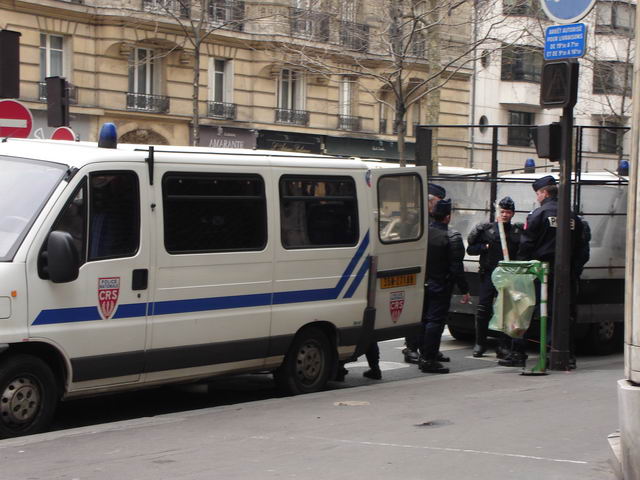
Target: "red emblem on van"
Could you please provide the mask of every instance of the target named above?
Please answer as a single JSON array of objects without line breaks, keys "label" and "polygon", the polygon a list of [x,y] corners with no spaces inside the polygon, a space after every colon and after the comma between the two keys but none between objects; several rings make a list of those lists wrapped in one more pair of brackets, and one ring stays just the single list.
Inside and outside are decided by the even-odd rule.
[{"label": "red emblem on van", "polygon": [[98,279],[98,290],[99,310],[104,320],[109,319],[115,311],[119,297],[120,281],[120,277],[107,277]]},{"label": "red emblem on van", "polygon": [[390,312],[393,323],[397,322],[403,310],[404,305],[405,301],[405,291],[399,291],[397,292],[391,292],[390,296],[390,300],[389,304]]}]

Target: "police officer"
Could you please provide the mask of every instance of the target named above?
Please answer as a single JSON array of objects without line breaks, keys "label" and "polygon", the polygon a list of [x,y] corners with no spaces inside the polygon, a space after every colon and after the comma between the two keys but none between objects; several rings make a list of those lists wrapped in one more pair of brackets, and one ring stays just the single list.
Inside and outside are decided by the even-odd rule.
[{"label": "police officer", "polygon": [[[419,359],[419,349],[421,341],[421,334],[415,334],[417,335],[405,337],[405,347],[402,351],[406,363],[418,363]],[[432,212],[437,202],[444,199],[446,195],[446,190],[439,185],[432,183],[428,183],[428,206],[429,224],[433,221]],[[439,361],[449,361],[449,358],[439,354]]]},{"label": "police officer", "polygon": [[449,309],[454,286],[457,285],[463,296],[462,303],[469,303],[469,289],[464,275],[463,260],[465,252],[461,234],[448,228],[451,217],[451,200],[440,200],[435,205],[432,212],[433,220],[429,225],[425,296],[422,321],[423,325],[423,333],[419,366],[422,372],[429,373],[448,373],[449,369],[443,366],[438,359],[440,343]]},{"label": "police officer", "polygon": [[[548,286],[549,295],[548,308],[549,313],[552,312],[553,287],[558,205],[557,199],[558,191],[557,182],[553,176],[549,175],[535,180],[532,186],[540,206],[529,214],[521,238],[518,254],[518,258],[522,260],[538,260],[549,263]],[[571,260],[572,278],[576,278],[576,271],[581,269],[588,258],[588,242],[585,235],[583,223],[579,217],[571,213],[571,250],[573,252]],[[513,341],[513,352],[506,358],[499,361],[500,366],[524,366],[527,357],[525,351],[525,340],[518,339]],[[575,358],[572,353],[570,364],[575,369]],[[548,328],[550,329],[551,318],[549,314]]]},{"label": "police officer", "polygon": [[[497,293],[492,283],[491,276],[499,261],[504,259],[498,223],[502,223],[503,225],[510,258],[515,259],[518,252],[519,243],[523,228],[520,223],[512,224],[511,220],[515,213],[515,205],[513,200],[508,196],[500,200],[497,222],[478,223],[469,234],[467,251],[468,255],[480,255],[480,266],[479,270],[480,282],[479,298],[475,321],[475,344],[473,350],[473,357],[482,357],[487,349],[486,340],[487,342],[488,325],[493,313],[493,303]],[[498,358],[502,358],[510,345],[510,339],[503,333],[499,338],[499,346],[496,351]]]}]

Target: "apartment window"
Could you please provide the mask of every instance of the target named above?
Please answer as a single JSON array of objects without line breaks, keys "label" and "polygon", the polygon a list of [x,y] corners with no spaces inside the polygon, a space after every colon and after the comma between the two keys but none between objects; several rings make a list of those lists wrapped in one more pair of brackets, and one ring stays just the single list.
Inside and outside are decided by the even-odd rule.
[{"label": "apartment window", "polygon": [[[531,128],[535,123],[535,114],[530,112],[516,111],[509,111],[508,141],[507,141],[508,145],[517,146],[528,147],[532,145],[533,138]],[[517,126],[519,125],[524,125],[521,127]]]},{"label": "apartment window", "polygon": [[157,81],[157,62],[155,58],[153,50],[145,48],[135,48],[130,57],[129,66],[129,92],[139,94],[151,95],[155,93]]},{"label": "apartment window", "polygon": [[354,93],[355,91],[355,78],[346,76],[342,78],[340,86],[340,115],[345,116],[353,116]]},{"label": "apartment window", "polygon": [[329,246],[339,247],[356,245],[359,237],[358,216],[358,209],[355,182],[352,177],[283,176],[280,180],[280,209],[282,245],[287,249],[304,248],[317,248]]},{"label": "apartment window", "polygon": [[168,173],[164,176],[162,184],[164,221],[164,241],[166,250],[173,254],[212,252],[262,250],[267,242],[267,219],[264,180],[259,175],[243,174]]},{"label": "apartment window", "polygon": [[383,134],[387,134],[388,114],[388,107],[385,102],[381,101],[379,104],[379,133]]},{"label": "apartment window", "polygon": [[244,15],[244,2],[240,0],[209,0],[208,9],[209,18],[211,22],[226,24],[226,26],[235,30],[242,30],[242,22]]},{"label": "apartment window", "polygon": [[599,1],[596,5],[596,33],[605,33],[632,34],[634,30],[636,9],[635,5],[627,2],[619,1]]},{"label": "apartment window", "polygon": [[632,92],[633,66],[627,63],[612,61],[598,61],[594,64],[593,89],[593,94],[614,94],[631,96]]},{"label": "apartment window", "polygon": [[412,109],[411,116],[412,114],[412,120],[413,134],[415,137],[417,130],[417,128],[420,123],[421,119],[421,106],[419,102],[417,102],[413,104]]},{"label": "apartment window", "polygon": [[210,100],[216,102],[231,102],[231,91],[230,86],[232,73],[231,70],[231,62],[219,59],[211,59],[210,64]]},{"label": "apartment window", "polygon": [[504,48],[502,52],[501,75],[501,79],[507,81],[526,81],[539,83],[541,78],[541,73],[543,61],[543,55],[541,50],[537,48],[529,46],[509,46]]},{"label": "apartment window", "polygon": [[622,142],[625,131],[620,123],[615,121],[603,121],[601,125],[606,128],[598,129],[598,153],[613,154],[618,153],[618,148],[622,146]]},{"label": "apartment window", "polygon": [[279,79],[279,97],[278,104],[280,109],[287,110],[304,110],[304,83],[301,73],[297,71],[287,69],[283,69],[280,74]]},{"label": "apartment window", "polygon": [[44,81],[46,77],[55,76],[64,76],[64,37],[59,35],[40,33],[40,81]]},{"label": "apartment window", "polygon": [[520,16],[528,16],[533,17],[540,16],[542,12],[539,2],[539,0],[503,0],[503,15]]}]

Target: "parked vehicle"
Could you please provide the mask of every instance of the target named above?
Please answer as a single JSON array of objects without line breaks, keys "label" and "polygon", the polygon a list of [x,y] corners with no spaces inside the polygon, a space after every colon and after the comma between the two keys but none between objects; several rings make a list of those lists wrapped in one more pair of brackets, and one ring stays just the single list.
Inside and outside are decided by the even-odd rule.
[{"label": "parked vehicle", "polygon": [[[575,337],[579,350],[593,354],[607,354],[620,349],[623,341],[624,313],[625,233],[626,229],[627,179],[612,172],[583,172],[572,193],[578,214],[588,223],[591,231],[590,256],[580,280],[577,304],[577,325]],[[452,227],[461,232],[465,241],[472,228],[478,223],[489,220],[492,203],[492,184],[495,188],[494,201],[508,195],[514,199],[517,211],[512,222],[524,222],[529,212],[537,207],[531,185],[533,180],[550,173],[535,173],[505,174],[493,179],[486,173],[477,170],[441,167],[438,177],[431,179],[447,189],[447,196],[453,199]],[[472,298],[472,305],[459,304],[459,296],[454,296],[451,306],[449,329],[454,338],[473,339],[476,299]],[[478,257],[466,256],[465,266],[473,294],[478,290]],[[534,322],[534,337],[537,327]]]},{"label": "parked vehicle", "polygon": [[[107,149],[90,143],[4,139],[0,145],[0,334],[0,435],[6,437],[34,433],[47,428],[59,400],[171,383],[194,381],[228,373],[272,371],[279,387],[291,394],[319,391],[336,374],[338,363],[362,354],[371,341],[401,337],[418,326],[422,307],[426,245],[424,218],[426,184],[423,169],[371,169],[363,161],[265,151],[121,145],[106,141]],[[391,221],[399,227],[387,236],[385,227]]]}]

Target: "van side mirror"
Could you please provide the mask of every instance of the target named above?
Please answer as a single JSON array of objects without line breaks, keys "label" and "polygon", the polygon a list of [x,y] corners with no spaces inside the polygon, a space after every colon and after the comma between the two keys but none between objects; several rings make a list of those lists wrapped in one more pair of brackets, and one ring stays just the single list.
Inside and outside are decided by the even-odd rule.
[{"label": "van side mirror", "polygon": [[53,283],[64,283],[73,281],[79,276],[80,256],[70,233],[61,231],[53,231],[49,234],[47,248],[47,264],[49,277]]}]

